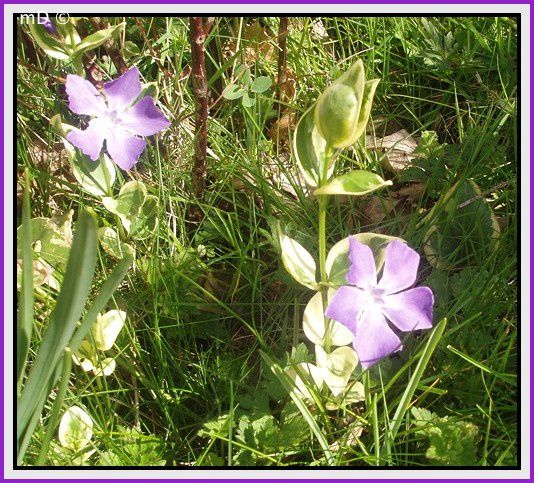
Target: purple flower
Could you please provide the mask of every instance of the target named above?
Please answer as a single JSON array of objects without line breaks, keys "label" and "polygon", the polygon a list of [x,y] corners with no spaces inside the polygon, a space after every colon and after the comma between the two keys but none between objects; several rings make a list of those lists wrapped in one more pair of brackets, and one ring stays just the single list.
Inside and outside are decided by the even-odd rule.
[{"label": "purple flower", "polygon": [[60,34],[59,33],[56,27],[49,17],[47,13],[45,17],[39,17],[39,23],[52,35],[57,36]]},{"label": "purple flower", "polygon": [[415,283],[420,256],[403,242],[397,240],[390,242],[386,248],[385,261],[381,278],[377,283],[377,275],[373,253],[368,246],[357,241],[356,237],[349,237],[349,252],[350,268],[347,274],[348,285],[340,287],[331,300],[325,312],[326,316],[343,324],[354,334],[353,346],[360,359],[363,368],[368,368],[388,355],[402,349],[402,342],[389,325],[388,320],[398,329],[403,332],[431,328],[434,298],[431,289],[427,287],[418,287],[407,289]]},{"label": "purple flower", "polygon": [[144,97],[135,102],[141,92],[141,87],[138,68],[133,67],[118,78],[104,84],[105,99],[89,81],[75,75],[67,75],[66,90],[69,101],[69,107],[74,113],[84,115],[93,116],[85,130],[73,130],[67,136],[68,141],[78,148],[93,160],[98,159],[105,140],[108,154],[117,165],[126,170],[130,170],[138,160],[146,145],[146,141],[140,137],[152,135],[168,127],[170,123],[160,111],[155,107],[154,100],[149,96]]}]

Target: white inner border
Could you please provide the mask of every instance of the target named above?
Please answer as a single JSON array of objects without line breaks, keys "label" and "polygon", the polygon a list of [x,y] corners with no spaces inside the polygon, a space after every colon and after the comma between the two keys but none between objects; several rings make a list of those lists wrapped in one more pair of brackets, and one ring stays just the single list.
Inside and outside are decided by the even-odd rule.
[{"label": "white inner border", "polygon": [[[530,470],[530,5],[507,4],[493,5],[431,5],[408,4],[402,5],[341,5],[337,4],[305,5],[286,4],[282,5],[261,4],[255,5],[193,5],[123,5],[119,4],[97,5],[85,4],[61,5],[60,4],[4,5],[4,177],[4,301],[5,305],[4,314],[4,479],[116,479],[120,478],[133,479],[149,478],[154,479],[242,479],[246,478],[269,479],[291,478],[302,479],[461,479],[529,478]],[[15,147],[13,143],[14,116],[12,99],[16,96],[13,81],[13,45],[14,41],[13,18],[14,13],[57,12],[102,14],[109,13],[152,14],[157,13],[198,14],[200,9],[202,14],[221,15],[255,13],[278,15],[282,12],[305,15],[317,13],[339,14],[375,14],[379,17],[381,12],[404,14],[420,12],[428,13],[492,15],[498,13],[521,13],[521,201],[521,353],[521,427],[520,431],[522,470],[357,470],[316,469],[312,471],[300,470],[210,470],[206,469],[182,470],[85,470],[13,470],[14,413],[13,409],[14,369],[13,344],[16,310],[13,304],[14,297],[13,276],[15,249],[13,245],[14,227],[13,201],[15,196],[13,182],[15,163]]]}]

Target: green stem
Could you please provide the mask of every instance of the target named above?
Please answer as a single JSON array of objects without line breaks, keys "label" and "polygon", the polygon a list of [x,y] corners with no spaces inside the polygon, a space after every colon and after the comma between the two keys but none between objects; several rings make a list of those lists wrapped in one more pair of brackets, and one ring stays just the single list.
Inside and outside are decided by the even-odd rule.
[{"label": "green stem", "polygon": [[[319,195],[318,200],[319,207],[318,220],[319,261],[320,279],[321,285],[320,289],[322,298],[323,312],[325,312],[328,304],[328,276],[326,270],[326,212],[329,200],[328,195]],[[331,349],[331,334],[330,319],[325,316],[324,319],[325,326],[324,349],[328,354]],[[328,168],[332,152],[328,147],[325,152],[325,162],[323,168],[320,185],[325,184],[328,180]]]},{"label": "green stem", "polygon": [[36,463],[36,466],[44,466],[49,446],[54,434],[54,432],[58,423],[59,417],[67,389],[70,376],[72,361],[72,351],[67,347],[64,354],[63,360],[62,371],[59,388],[53,405],[46,431]]}]

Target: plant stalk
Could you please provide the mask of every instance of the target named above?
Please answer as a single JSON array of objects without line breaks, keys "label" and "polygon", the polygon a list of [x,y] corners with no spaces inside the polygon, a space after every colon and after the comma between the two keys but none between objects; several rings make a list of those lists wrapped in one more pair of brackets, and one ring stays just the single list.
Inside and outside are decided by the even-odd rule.
[{"label": "plant stalk", "polygon": [[[323,308],[323,313],[325,312],[328,304],[328,275],[326,269],[326,212],[329,199],[328,195],[318,195],[318,216],[319,260],[320,280],[321,284],[320,288]],[[330,319],[324,315],[325,330],[324,343],[324,349],[328,354],[331,349],[331,328]],[[320,185],[324,185],[328,180],[328,168],[331,157],[331,150],[327,148],[325,154],[325,161],[321,178]]]}]

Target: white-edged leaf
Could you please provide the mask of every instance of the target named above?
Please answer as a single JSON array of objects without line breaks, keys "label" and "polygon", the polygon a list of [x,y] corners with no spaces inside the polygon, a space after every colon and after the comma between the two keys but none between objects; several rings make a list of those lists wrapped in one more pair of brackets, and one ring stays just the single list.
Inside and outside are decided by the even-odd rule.
[{"label": "white-edged leaf", "polygon": [[103,227],[98,230],[98,238],[105,252],[109,255],[117,259],[121,259],[128,255],[133,256],[135,252],[134,248],[121,240],[119,234],[115,230],[110,227]]},{"label": "white-edged leaf", "polygon": [[282,234],[280,237],[280,241],[282,261],[286,269],[293,277],[296,281],[309,288],[314,290],[318,289],[315,277],[316,269],[316,265],[314,260],[310,253],[301,245],[296,241],[287,236]]},{"label": "white-edged leaf", "polygon": [[[97,161],[94,161],[77,149],[65,139],[63,140],[71,164],[74,176],[82,188],[89,194],[100,197],[105,196],[109,193],[115,182],[116,178],[116,172],[115,165],[106,154],[102,153]],[[63,129],[67,126],[63,123],[62,127]]]},{"label": "white-edged leaf", "polygon": [[316,362],[321,371],[322,376],[325,383],[330,389],[334,396],[338,396],[344,392],[346,388],[351,375],[358,363],[358,358],[355,351],[351,348],[347,346],[340,347],[328,354],[324,350],[321,346],[315,345],[316,357]]},{"label": "white-edged leaf", "polygon": [[97,355],[93,346],[94,345],[85,338],[80,345],[79,349],[74,353],[72,355],[72,359],[75,364],[81,367],[84,372],[88,372],[94,370],[97,359]]},{"label": "white-edged leaf", "polygon": [[312,400],[313,398],[308,388],[311,387],[318,391],[322,388],[323,382],[322,371],[316,366],[310,363],[302,362],[293,367],[289,367],[285,369],[286,374],[291,378],[295,386],[293,390],[295,394],[301,397]]},{"label": "white-edged leaf", "polygon": [[374,173],[363,170],[354,170],[331,180],[326,184],[318,188],[314,192],[315,195],[342,195],[361,196],[393,184],[390,180],[386,181]]},{"label": "white-edged leaf", "polygon": [[[314,105],[301,116],[297,124],[293,137],[293,155],[304,179],[309,186],[313,187],[317,187],[323,175],[325,159],[326,142],[317,129],[314,122]],[[332,162],[328,168],[327,179],[333,174],[334,164]]]},{"label": "white-edged leaf", "polygon": [[[326,269],[330,283],[336,286],[347,285],[346,275],[349,269],[350,264],[349,257],[349,237],[346,237],[334,245],[328,253],[326,261]],[[399,238],[375,233],[360,233],[353,236],[361,243],[368,245],[373,251],[377,272],[381,269],[384,262],[385,252],[386,246],[393,240],[403,240]]]},{"label": "white-edged leaf", "polygon": [[[316,292],[309,301],[304,311],[303,318],[303,326],[304,332],[308,339],[316,345],[324,346],[325,325],[324,314],[326,307],[323,307],[321,292]],[[337,346],[344,346],[352,343],[353,339],[353,335],[347,327],[334,320],[330,320],[331,340],[332,345]],[[328,290],[328,300],[332,297],[335,292],[332,288]]]},{"label": "white-edged leaf", "polygon": [[93,370],[94,375],[98,377],[107,376],[111,375],[114,371],[116,367],[116,362],[113,358],[109,357],[99,362]]},{"label": "white-edged leaf", "polygon": [[58,437],[62,446],[77,451],[81,450],[89,444],[93,435],[93,422],[90,416],[81,408],[77,406],[73,406],[68,408],[62,417],[59,426]]},{"label": "white-edged leaf", "polygon": [[111,310],[106,313],[98,316],[96,321],[91,330],[91,332],[95,342],[96,348],[102,351],[108,351],[113,345],[117,337],[124,325],[126,318],[126,312],[119,310]]}]

